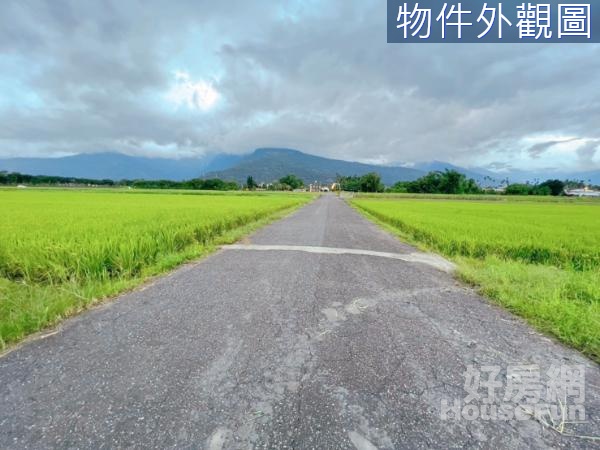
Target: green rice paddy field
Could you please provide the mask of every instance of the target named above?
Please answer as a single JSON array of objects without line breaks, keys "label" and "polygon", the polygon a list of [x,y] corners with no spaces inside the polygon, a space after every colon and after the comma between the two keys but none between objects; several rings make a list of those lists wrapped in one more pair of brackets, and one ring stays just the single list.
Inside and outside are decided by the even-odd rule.
[{"label": "green rice paddy field", "polygon": [[551,334],[567,344],[579,349],[600,362],[600,201],[563,201],[553,202],[518,199],[501,201],[470,201],[443,199],[387,198],[383,195],[352,199],[351,204],[368,216],[392,229],[402,237],[424,248],[438,252],[457,262],[460,277],[478,287],[486,295],[515,313],[523,317],[540,330]]},{"label": "green rice paddy field", "polygon": [[259,225],[309,201],[310,195],[282,194],[170,192],[159,191],[147,192],[107,190],[0,189],[0,349],[71,314],[78,312],[98,300],[135,286],[148,277],[162,272],[209,251],[220,243],[230,242]]}]

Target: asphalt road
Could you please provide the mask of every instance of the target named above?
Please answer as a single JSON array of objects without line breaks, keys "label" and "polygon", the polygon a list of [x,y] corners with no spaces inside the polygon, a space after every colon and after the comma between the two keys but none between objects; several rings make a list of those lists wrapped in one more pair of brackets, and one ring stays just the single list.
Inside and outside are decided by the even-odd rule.
[{"label": "asphalt road", "polygon": [[[504,385],[508,365],[539,365],[543,376],[552,366],[585,365],[585,424],[567,424],[564,432],[600,437],[600,372],[597,365],[542,335],[454,280],[439,259],[424,257],[360,216],[341,199],[327,195],[288,217],[257,232],[233,248],[224,249],[199,262],[188,265],[136,291],[65,322],[57,333],[27,344],[0,358],[0,448],[206,448],[210,450],[237,448],[352,449],[446,448],[461,447],[499,448],[594,447],[600,443],[586,438],[564,436],[526,415],[523,420],[442,420],[442,400],[466,402],[465,371],[482,369],[480,394],[485,398],[487,365],[501,369],[496,379]],[[485,412],[484,398],[470,402]],[[506,404],[499,388],[495,404]],[[582,394],[574,383],[569,393]]]}]

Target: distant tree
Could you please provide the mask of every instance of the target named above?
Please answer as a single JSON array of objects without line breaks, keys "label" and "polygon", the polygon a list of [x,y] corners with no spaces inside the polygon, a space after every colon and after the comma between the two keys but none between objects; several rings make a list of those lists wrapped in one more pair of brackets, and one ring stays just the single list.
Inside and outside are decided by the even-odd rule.
[{"label": "distant tree", "polygon": [[288,191],[290,190],[290,186],[286,184],[283,184],[277,181],[268,185],[267,189],[271,191]]},{"label": "distant tree", "polygon": [[547,186],[538,185],[534,187],[532,191],[532,195],[547,196],[552,195],[551,187]]},{"label": "distant tree", "polygon": [[409,182],[404,181],[400,181],[400,182],[395,183],[392,187],[388,189],[388,192],[399,193],[407,193],[408,191],[408,186]]},{"label": "distant tree", "polygon": [[482,193],[481,189],[473,179],[469,179],[463,174],[454,170],[446,170],[444,172],[436,171],[430,172],[426,175],[416,180],[408,182],[399,182],[394,185],[391,190],[395,192],[426,193],[433,194],[473,194]]},{"label": "distant tree", "polygon": [[550,190],[551,195],[556,196],[558,196],[562,194],[565,188],[565,182],[562,181],[557,179],[549,179],[539,185],[541,187],[548,187]]},{"label": "distant tree", "polygon": [[462,193],[469,194],[473,194],[482,193],[483,191],[481,188],[474,179],[470,178],[468,179],[467,179],[464,185],[464,192]]},{"label": "distant tree", "polygon": [[533,191],[532,186],[528,184],[518,183],[514,183],[508,185],[505,190],[505,194],[510,195],[532,195]]},{"label": "distant tree", "polygon": [[223,190],[221,191],[230,190],[237,190],[239,187],[237,183],[233,182],[227,182],[217,178],[212,179],[208,179],[202,180],[202,189],[207,190]]},{"label": "distant tree", "polygon": [[289,186],[289,188],[293,190],[296,189],[300,188],[304,186],[304,182],[299,178],[292,174],[290,174],[286,176],[279,179],[279,183],[283,185]]},{"label": "distant tree", "polygon": [[514,183],[507,186],[505,190],[505,195],[533,195],[546,196],[551,195],[552,192],[550,186],[543,184]]},{"label": "distant tree", "polygon": [[336,181],[340,186],[341,190],[351,192],[358,192],[361,190],[360,181],[361,183],[361,178],[357,176],[344,176],[338,175]]},{"label": "distant tree", "polygon": [[581,181],[577,180],[568,180],[568,178],[565,182],[565,187],[568,189],[574,189],[583,188],[587,185]]},{"label": "distant tree", "polygon": [[381,192],[385,189],[381,181],[380,175],[374,172],[363,175],[360,179],[360,191],[365,192]]},{"label": "distant tree", "polygon": [[442,176],[441,172],[434,171],[436,172],[430,172],[426,175],[418,179],[406,184],[407,192],[414,193],[441,193]]},{"label": "distant tree", "polygon": [[247,178],[246,185],[247,189],[252,190],[254,190],[257,186],[257,185],[252,176],[248,176]]},{"label": "distant tree", "polygon": [[379,174],[372,172],[373,173],[368,173],[362,176],[347,176],[337,175],[335,183],[339,186],[338,189],[343,191],[356,192],[383,192],[385,188],[381,181]]},{"label": "distant tree", "polygon": [[442,193],[451,194],[460,194],[464,193],[466,181],[466,176],[454,170],[447,170],[443,173],[442,173],[440,185],[440,189]]}]

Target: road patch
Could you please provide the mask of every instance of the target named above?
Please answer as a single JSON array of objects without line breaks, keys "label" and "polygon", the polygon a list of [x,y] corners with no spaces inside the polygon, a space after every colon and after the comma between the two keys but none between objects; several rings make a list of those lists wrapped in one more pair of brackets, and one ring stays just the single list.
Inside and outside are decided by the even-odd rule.
[{"label": "road patch", "polygon": [[453,263],[438,255],[418,252],[410,253],[396,253],[357,249],[331,247],[309,246],[283,245],[234,244],[222,246],[222,249],[227,250],[271,251],[294,251],[318,254],[345,255],[347,254],[354,255],[370,256],[401,260],[407,262],[418,263],[428,265],[444,272],[451,273],[456,269]]}]

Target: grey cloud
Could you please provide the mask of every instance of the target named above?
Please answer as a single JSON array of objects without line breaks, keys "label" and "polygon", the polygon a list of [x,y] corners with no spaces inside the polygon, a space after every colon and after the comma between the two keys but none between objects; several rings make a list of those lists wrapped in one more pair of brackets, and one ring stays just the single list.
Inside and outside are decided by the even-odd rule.
[{"label": "grey cloud", "polygon": [[527,149],[528,154],[533,158],[538,158],[544,154],[548,150],[552,147],[558,144],[580,140],[577,138],[572,138],[570,139],[558,140],[554,140],[538,143],[533,145]]},{"label": "grey cloud", "polygon": [[[388,45],[385,41],[385,4],[380,1],[332,1],[316,3],[316,11],[296,1],[288,16],[270,2],[161,1],[51,1],[26,2],[9,1],[0,20],[0,58],[14,56],[31,65],[31,74],[18,80],[41,98],[44,107],[0,109],[0,155],[14,154],[16,147],[33,154],[64,152],[117,150],[148,154],[167,147],[175,154],[212,151],[242,152],[260,146],[281,145],[345,159],[396,161],[435,159],[467,164],[490,153],[511,160],[523,151],[541,157],[549,142],[523,150],[521,138],[536,134],[564,134],[583,139],[596,135],[600,116],[600,45]],[[223,75],[213,82],[223,97],[223,105],[208,114],[175,113],[156,105],[155,98],[165,92],[185,50],[200,59],[209,54],[217,60]],[[191,41],[198,30],[211,35],[211,40]],[[592,160],[591,151],[581,151],[578,158]]]},{"label": "grey cloud", "polygon": [[600,139],[592,139],[583,145],[578,147],[576,151],[579,158],[579,162],[582,169],[588,169],[594,164],[593,160],[596,154],[600,149]]},{"label": "grey cloud", "polygon": [[489,163],[486,167],[487,169],[495,171],[510,170],[514,167],[509,163],[504,162],[500,161],[494,161],[496,162]]}]

